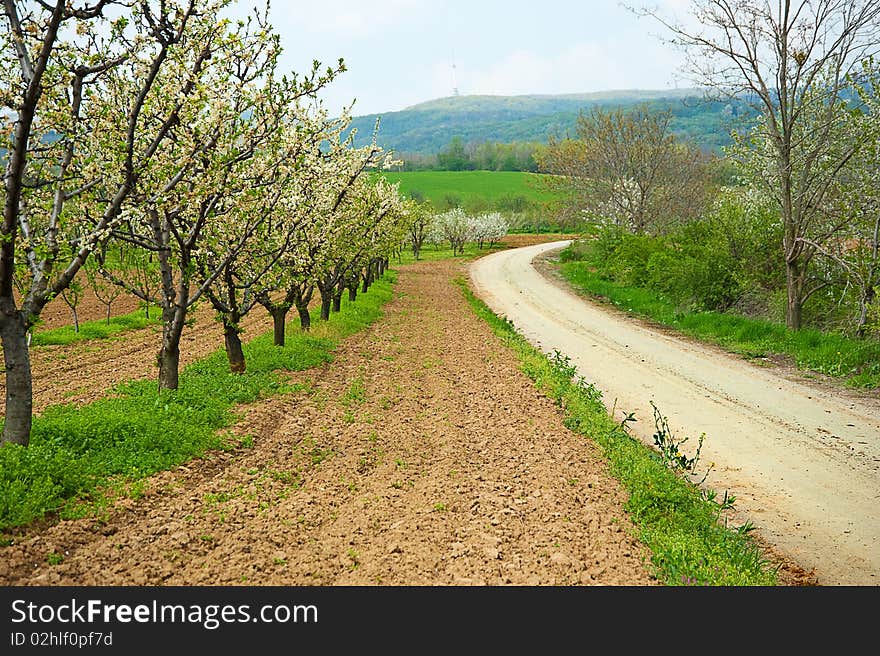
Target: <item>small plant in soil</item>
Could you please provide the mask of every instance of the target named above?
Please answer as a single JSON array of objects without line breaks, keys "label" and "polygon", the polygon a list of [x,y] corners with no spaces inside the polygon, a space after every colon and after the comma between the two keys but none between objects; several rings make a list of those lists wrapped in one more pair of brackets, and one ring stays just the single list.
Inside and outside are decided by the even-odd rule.
[{"label": "small plant in soil", "polygon": [[676,472],[687,476],[689,480],[697,485],[703,484],[714,466],[712,462],[700,479],[694,479],[698,476],[697,469],[702,447],[706,436],[704,432],[699,436],[697,449],[693,457],[689,457],[682,453],[681,448],[688,440],[688,438],[677,439],[669,426],[667,418],[663,416],[652,400],[651,402],[656,430],[653,436],[654,443],[658,450],[665,465]]}]

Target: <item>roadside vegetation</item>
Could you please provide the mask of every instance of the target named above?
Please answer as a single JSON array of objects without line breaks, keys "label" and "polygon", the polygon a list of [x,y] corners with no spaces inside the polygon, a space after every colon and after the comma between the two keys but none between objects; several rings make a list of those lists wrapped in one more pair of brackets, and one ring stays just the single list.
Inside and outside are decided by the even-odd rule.
[{"label": "roadside vegetation", "polygon": [[505,345],[518,355],[523,370],[543,392],[559,404],[566,427],[599,444],[614,473],[631,495],[625,507],[639,530],[639,537],[651,551],[654,574],[666,585],[764,586],[777,584],[777,571],[750,538],[751,525],[730,526],[726,517],[736,500],[698,484],[711,470],[699,461],[698,454],[684,456],[678,449],[684,440],[676,438],[662,418],[657,423],[657,450],[650,449],[628,433],[625,421],[619,423],[611,417],[597,389],[583,379],[575,376],[575,370],[565,355],[546,356],[528,342],[510,322],[496,315],[461,282],[462,290],[475,313],[487,322]]},{"label": "roadside vegetation", "polygon": [[[851,386],[867,388],[880,388],[880,339],[860,339],[834,329],[829,323],[840,314],[829,310],[813,319],[821,328],[792,329],[785,326],[779,292],[765,291],[765,296],[756,295],[757,286],[737,282],[738,274],[748,277],[749,259],[717,261],[718,251],[707,241],[693,247],[713,253],[712,257],[689,256],[661,239],[639,238],[613,231],[592,240],[582,240],[561,253],[560,272],[575,288],[595,298],[607,300],[620,310],[655,321],[695,338],[712,343],[751,359],[785,356],[801,369],[839,378]],[[620,244],[637,240],[649,246],[641,248],[631,248]],[[775,309],[770,304],[774,298],[779,302]]]}]

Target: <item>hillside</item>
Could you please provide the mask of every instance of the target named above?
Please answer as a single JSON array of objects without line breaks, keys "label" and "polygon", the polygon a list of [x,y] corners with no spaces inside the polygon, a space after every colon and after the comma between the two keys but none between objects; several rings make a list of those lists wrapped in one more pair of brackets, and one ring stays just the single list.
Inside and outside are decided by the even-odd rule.
[{"label": "hillside", "polygon": [[362,145],[369,142],[377,118],[381,118],[379,142],[384,148],[401,153],[434,154],[458,135],[467,143],[527,141],[543,142],[551,135],[562,135],[574,127],[578,113],[594,106],[610,108],[646,103],[653,109],[672,111],[674,129],[678,135],[708,150],[716,150],[728,143],[730,129],[750,116],[745,107],[721,102],[704,100],[699,89],[661,90],[627,90],[565,95],[481,96],[455,96],[424,102],[401,111],[355,117],[352,124],[358,131],[358,143]]}]

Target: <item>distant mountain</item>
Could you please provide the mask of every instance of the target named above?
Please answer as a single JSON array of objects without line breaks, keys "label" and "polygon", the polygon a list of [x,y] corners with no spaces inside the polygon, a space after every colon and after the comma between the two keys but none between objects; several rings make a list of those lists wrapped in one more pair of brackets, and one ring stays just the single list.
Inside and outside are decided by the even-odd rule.
[{"label": "distant mountain", "polygon": [[378,143],[386,149],[402,153],[435,154],[457,136],[467,143],[528,141],[543,142],[551,135],[564,135],[574,127],[578,114],[594,106],[607,108],[632,106],[643,102],[658,110],[670,109],[673,115],[673,128],[678,135],[695,143],[706,150],[716,150],[730,142],[729,134],[732,127],[752,117],[750,111],[743,105],[705,100],[700,89],[674,90],[624,90],[593,93],[558,95],[486,96],[453,96],[425,102],[400,111],[360,116],[353,119],[352,126],[358,129],[357,145],[369,143],[377,118],[381,119]]}]

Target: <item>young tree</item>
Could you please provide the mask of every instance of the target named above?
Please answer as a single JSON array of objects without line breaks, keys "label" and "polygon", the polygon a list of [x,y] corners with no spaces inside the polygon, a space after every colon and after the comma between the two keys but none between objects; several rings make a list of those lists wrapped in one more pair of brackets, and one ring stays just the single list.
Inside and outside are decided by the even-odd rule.
[{"label": "young tree", "polygon": [[[297,204],[296,176],[310,173],[301,169],[305,161],[303,154],[306,148],[320,148],[321,134],[310,124],[307,116],[301,112],[298,97],[283,102],[269,112],[275,114],[273,134],[254,155],[238,177],[237,190],[227,190],[233,202],[228,220],[222,223],[237,226],[254,225],[254,231],[234,258],[222,260],[220,249],[201,249],[193,256],[202,280],[215,279],[204,291],[223,326],[226,350],[232,373],[244,373],[246,366],[240,335],[240,322],[256,304],[268,304],[275,323],[276,344],[284,345],[284,319],[293,302],[273,303],[270,299],[277,288],[278,275],[272,273],[282,266],[296,232],[301,226],[290,218],[289,209]],[[284,97],[285,93],[275,90],[271,93],[261,93],[260,98],[278,100]],[[212,274],[219,268],[222,272],[218,277]],[[256,109],[251,115],[251,121],[259,113]]]},{"label": "young tree", "polygon": [[860,62],[880,48],[880,0],[779,0],[693,0],[691,13],[700,27],[692,28],[662,17],[655,11],[641,12],[656,18],[671,31],[673,43],[684,47],[688,55],[688,70],[698,84],[716,93],[749,103],[764,117],[763,129],[771,151],[776,183],[772,194],[777,200],[784,229],[782,249],[787,283],[787,326],[801,328],[803,303],[810,291],[808,266],[816,250],[805,238],[805,224],[812,221],[839,171],[854,154],[854,149],[833,149],[839,108],[846,100],[843,93],[849,74],[855,71]]},{"label": "young tree", "polygon": [[112,305],[117,298],[122,294],[122,288],[107,281],[99,272],[98,255],[86,261],[84,267],[89,288],[98,300],[103,304],[106,309],[105,318],[107,326],[111,324]]},{"label": "young tree", "polygon": [[466,243],[472,238],[473,225],[470,219],[461,208],[454,208],[435,217],[433,222],[442,238],[449,242],[454,255],[463,254]]},{"label": "young tree", "polygon": [[671,225],[691,220],[699,216],[706,205],[708,180],[707,159],[698,149],[679,142],[671,131],[671,112],[652,112],[645,105],[632,110],[626,109],[606,110],[597,107],[578,117],[576,129],[577,140],[551,140],[538,157],[542,169],[559,177],[551,179],[575,192],[569,196],[579,208],[599,223],[610,220],[636,234],[661,234]]},{"label": "young tree", "polygon": [[509,228],[509,224],[500,213],[496,212],[484,213],[472,218],[472,237],[477,243],[481,251],[486,243],[493,245],[502,239],[508,232]]},{"label": "young tree", "polygon": [[806,236],[800,238],[807,245],[842,269],[849,289],[855,293],[858,309],[854,320],[856,336],[863,338],[868,334],[870,312],[877,299],[877,289],[880,284],[880,94],[880,68],[872,58],[863,63],[861,83],[855,83],[861,105],[844,116],[843,134],[835,142],[848,141],[858,143],[858,149],[840,174],[824,210],[828,217],[825,222],[837,227],[826,240],[815,241]]},{"label": "young tree", "polygon": [[319,108],[313,117],[302,116],[299,125],[299,155],[292,160],[295,164],[290,186],[282,202],[282,232],[276,233],[279,239],[284,234],[285,250],[274,265],[255,284],[256,301],[264,306],[273,318],[276,345],[283,346],[286,316],[292,306],[297,308],[302,330],[309,331],[311,324],[311,312],[309,306],[316,288],[321,289],[322,299],[321,315],[325,319],[329,317],[340,282],[348,279],[349,270],[357,258],[358,250],[351,251],[352,244],[357,244],[363,228],[361,221],[372,221],[370,211],[362,207],[353,210],[360,189],[370,185],[367,173],[372,168],[387,165],[388,159],[375,144],[358,150],[352,147],[354,134],[350,129],[350,113],[347,109],[338,119],[328,120],[326,111]]},{"label": "young tree", "polygon": [[413,201],[409,201],[408,206],[408,211],[411,218],[408,231],[409,242],[414,258],[419,261],[422,247],[430,231],[431,223],[433,216],[431,210],[426,204]]},{"label": "young tree", "polygon": [[[112,238],[152,251],[156,255],[161,283],[158,297],[148,298],[144,289],[128,288],[132,293],[161,307],[164,332],[158,357],[160,389],[177,389],[179,382],[180,341],[188,313],[240,253],[266,218],[264,213],[242,213],[237,209],[261,192],[263,170],[252,161],[283,126],[287,104],[301,96],[315,93],[339,71],[332,69],[321,75],[317,62],[305,80],[277,76],[279,40],[266,24],[264,15],[235,24],[218,18],[218,8],[200,13],[183,48],[175,49],[173,62],[157,85],[165,92],[150,108],[160,117],[172,112],[177,118],[170,139],[163,143],[155,166],[141,180],[126,209],[126,220],[113,230]],[[237,320],[223,324],[228,346],[235,351]],[[118,84],[121,97],[129,95],[124,78]],[[187,92],[182,98],[177,89],[182,83]],[[115,282],[126,282],[107,273]]]},{"label": "young tree", "polygon": [[[381,235],[390,217],[397,212],[401,199],[397,185],[392,185],[382,176],[372,180],[359,173],[357,179],[348,178],[339,202],[334,204],[331,219],[333,223],[332,238],[327,242],[323,258],[323,266],[316,277],[316,283],[321,295],[321,318],[327,320],[332,310],[338,310],[342,293],[349,283],[348,278],[350,273],[359,269]],[[359,170],[358,161],[370,161],[371,165],[385,166],[390,158],[374,159],[382,153],[375,145],[361,152],[353,151],[355,172]],[[368,266],[364,292],[369,284],[369,279],[373,272]]]},{"label": "young tree", "polygon": [[[11,130],[4,131],[5,153],[3,220],[0,238],[0,327],[6,371],[6,414],[1,441],[28,445],[32,419],[32,383],[27,334],[48,302],[68,288],[83,264],[120,219],[122,209],[140,176],[169,132],[174,116],[148,122],[141,116],[154,94],[154,85],[172,50],[183,40],[197,7],[195,0],[178,3],[142,1],[134,4],[99,0],[92,4],[65,1],[26,3],[4,0],[0,88],[0,101],[12,119]],[[120,75],[123,69],[130,78],[130,92],[114,111],[113,122],[119,127],[113,140],[100,140],[100,124],[107,119],[106,98],[110,75]],[[25,278],[19,307],[13,293],[15,277]],[[107,17],[113,5],[128,9],[121,18],[111,19]]]}]

